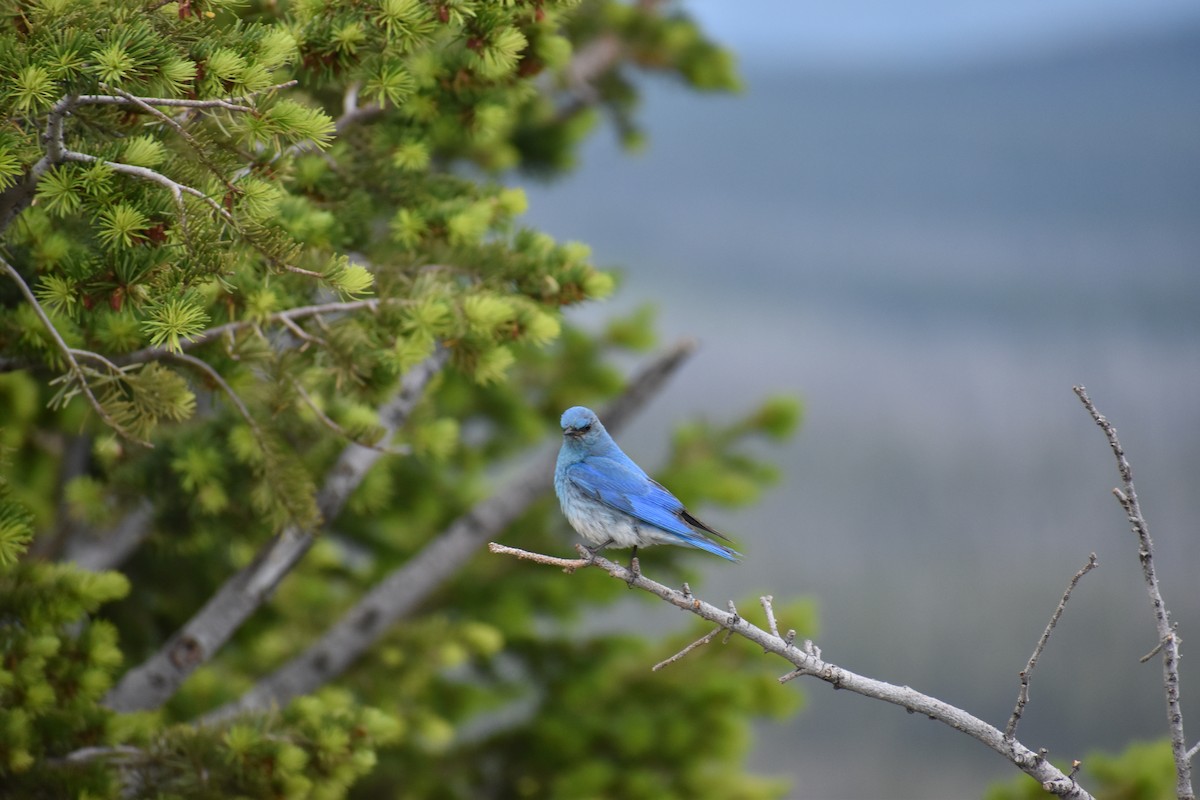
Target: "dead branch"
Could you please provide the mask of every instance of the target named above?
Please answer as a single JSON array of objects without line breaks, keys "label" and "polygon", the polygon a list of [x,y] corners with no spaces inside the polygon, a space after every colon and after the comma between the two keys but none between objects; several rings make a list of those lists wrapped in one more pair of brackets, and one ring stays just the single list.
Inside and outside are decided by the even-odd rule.
[{"label": "dead branch", "polygon": [[1141,511],[1133,481],[1131,466],[1118,439],[1115,427],[1099,412],[1083,386],[1074,386],[1073,390],[1098,426],[1103,430],[1116,461],[1123,488],[1114,488],[1113,492],[1124,510],[1139,545],[1139,558],[1150,598],[1163,660],[1164,689],[1166,697],[1168,723],[1177,778],[1176,790],[1179,800],[1194,800],[1189,753],[1184,732],[1178,665],[1180,657],[1180,641],[1175,631],[1161,591],[1153,560],[1153,546],[1146,521]]},{"label": "dead branch", "polygon": [[[701,600],[692,594],[670,588],[600,556],[593,556],[580,545],[581,567],[597,567],[613,577],[712,623],[763,648],[764,652],[780,656],[797,668],[780,679],[810,675],[837,688],[896,705],[911,713],[919,713],[949,726],[983,743],[1039,782],[1047,792],[1071,800],[1090,800],[1091,795],[1074,781],[1074,776],[1065,774],[1046,759],[995,727],[959,708],[906,686],[899,686],[863,676],[823,660],[818,649],[812,646],[800,649],[784,638],[762,629],[728,609],[722,609]],[[514,553],[514,549],[493,543],[489,547],[493,552],[514,555],[529,560],[560,566],[562,560],[526,551]]]}]

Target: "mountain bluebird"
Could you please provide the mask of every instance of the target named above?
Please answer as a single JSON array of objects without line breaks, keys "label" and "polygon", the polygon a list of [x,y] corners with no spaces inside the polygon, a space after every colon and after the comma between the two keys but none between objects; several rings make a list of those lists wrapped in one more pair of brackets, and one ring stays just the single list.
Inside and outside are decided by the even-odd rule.
[{"label": "mountain bluebird", "polygon": [[557,460],[553,484],[564,514],[571,525],[592,547],[592,553],[607,546],[632,547],[634,557],[638,547],[665,543],[697,548],[731,561],[737,561],[741,554],[704,535],[711,534],[727,541],[726,537],[691,515],[673,494],[653,480],[618,447],[592,410],[577,405],[565,411],[561,419],[564,439]]}]

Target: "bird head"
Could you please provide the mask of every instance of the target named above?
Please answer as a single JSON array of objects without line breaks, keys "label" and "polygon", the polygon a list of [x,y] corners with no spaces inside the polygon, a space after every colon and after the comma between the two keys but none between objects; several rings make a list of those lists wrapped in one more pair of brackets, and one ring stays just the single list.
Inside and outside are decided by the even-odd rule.
[{"label": "bird head", "polygon": [[589,448],[605,439],[607,435],[605,430],[595,413],[586,407],[577,406],[571,408],[564,412],[561,419],[564,441],[568,443],[574,443],[583,448]]}]

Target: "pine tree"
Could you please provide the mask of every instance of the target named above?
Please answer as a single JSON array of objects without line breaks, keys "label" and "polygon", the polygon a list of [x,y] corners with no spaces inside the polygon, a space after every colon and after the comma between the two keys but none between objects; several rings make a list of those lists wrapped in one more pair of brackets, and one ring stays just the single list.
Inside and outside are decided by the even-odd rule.
[{"label": "pine tree", "polygon": [[[295,2],[47,0],[0,3],[0,590],[0,783],[12,797],[656,797],[767,798],[782,787],[742,772],[749,720],[793,703],[761,659],[732,646],[660,680],[646,641],[576,632],[586,610],[622,597],[606,580],[582,575],[570,582],[480,552],[486,535],[561,550],[563,525],[547,495],[547,473],[505,469],[546,440],[562,407],[613,399],[619,420],[679,362],[676,350],[628,387],[612,357],[652,346],[651,321],[639,315],[592,334],[565,323],[562,310],[612,293],[615,278],[591,264],[588,248],[521,227],[525,195],[501,182],[521,172],[554,176],[570,169],[578,145],[606,115],[629,144],[637,144],[635,70],[658,70],[702,91],[736,88],[731,59],[681,11],[655,3],[450,0]],[[785,437],[797,420],[794,404],[779,399],[730,424],[693,424],[678,433],[668,468],[672,487],[688,502],[750,502],[775,473],[745,451],[750,439]],[[651,552],[646,567],[683,579],[679,558]]]}]

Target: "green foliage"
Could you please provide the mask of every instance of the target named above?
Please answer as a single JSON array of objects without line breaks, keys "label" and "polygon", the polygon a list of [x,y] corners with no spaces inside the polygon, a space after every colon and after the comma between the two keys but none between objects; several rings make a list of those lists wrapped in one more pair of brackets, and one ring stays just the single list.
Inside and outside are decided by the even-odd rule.
[{"label": "green foliage", "polygon": [[[1094,753],[1082,759],[1079,779],[1098,800],[1172,800],[1175,796],[1175,766],[1169,740],[1131,744],[1125,751],[1117,755]],[[988,800],[1039,800],[1047,795],[1035,780],[1022,776],[1009,781],[991,786],[984,797]],[[1070,773],[1072,766],[1059,764],[1064,773]]]},{"label": "green foliage", "polygon": [[[8,468],[8,452],[4,441],[0,440],[0,570],[13,565],[29,545],[29,541],[34,537],[34,520],[25,506],[10,498],[11,488],[5,476]],[[6,388],[0,382],[0,392]]]},{"label": "green foliage", "polygon": [[[753,714],[781,716],[795,709],[798,695],[779,686],[776,669],[744,642],[722,646],[718,641],[697,659],[678,662],[657,673],[647,667],[707,632],[701,626],[650,646],[645,640],[623,637],[596,639],[532,637],[510,641],[507,648],[541,677],[536,692],[525,692],[523,713],[537,720],[537,725],[520,725],[487,735],[452,753],[433,756],[434,769],[406,787],[401,797],[475,797],[496,791],[515,797],[564,798],[734,798],[746,800],[784,796],[783,782],[731,773],[722,766],[732,755],[745,752],[749,745],[746,727],[723,711],[732,706]],[[362,784],[362,797],[383,786],[389,776],[383,770]]]},{"label": "green foliage", "polygon": [[[112,712],[98,705],[123,657],[117,646],[117,631],[110,622],[86,618],[100,606],[129,592],[129,582],[119,573],[85,573],[69,565],[22,563],[0,572],[0,677],[0,779],[19,797],[24,792],[44,792],[65,780],[48,760],[85,746],[108,745],[117,734]],[[102,770],[84,767],[77,776],[80,786],[92,791],[108,782]]]},{"label": "green foliage", "polygon": [[741,439],[749,437],[765,437],[771,439],[786,439],[799,422],[801,408],[794,398],[772,398],[746,417],[730,425],[720,426],[701,421],[682,426],[676,431],[674,439],[674,456],[663,479],[685,503],[693,503],[702,497],[730,505],[746,504],[757,500],[763,488],[779,479],[775,468],[734,447]]},{"label": "green foliage", "polygon": [[[797,690],[774,683],[777,666],[733,643],[659,673],[647,669],[667,652],[628,637],[579,637],[571,621],[626,594],[601,574],[569,577],[481,554],[435,592],[348,674],[314,695],[222,725],[194,726],[196,716],[233,699],[316,638],[372,585],[412,558],[497,486],[495,476],[552,433],[563,407],[612,398],[623,386],[614,362],[654,346],[653,314],[646,308],[594,335],[572,326],[565,310],[612,294],[616,278],[592,265],[589,249],[523,228],[518,170],[550,175],[567,167],[603,109],[633,142],[634,69],[664,71],[699,89],[735,87],[730,59],[677,10],[603,0],[231,3],[226,0],[39,0],[0,7],[0,258],[0,361],[0,781],[6,797],[676,796],[761,798],[781,793],[779,785],[743,774],[749,720],[792,707]],[[101,702],[124,668],[143,661],[288,524],[323,533],[269,602],[156,713],[116,714]],[[794,405],[774,400],[736,422],[683,425],[664,475],[691,502],[746,503],[774,478],[758,442],[786,435],[798,418]],[[380,410],[406,375],[440,348],[451,357],[335,520],[321,520],[317,491],[350,439],[372,444],[383,430]],[[55,561],[80,542],[103,546],[146,500],[154,505],[145,540],[120,571],[91,574]],[[540,501],[506,534],[538,549],[564,548],[564,524],[549,501]],[[567,80],[574,55],[613,36],[623,44],[591,74]],[[689,556],[659,550],[645,564],[681,575]],[[620,751],[620,771],[591,756]],[[530,713],[505,715],[511,703],[533,704]]]}]

